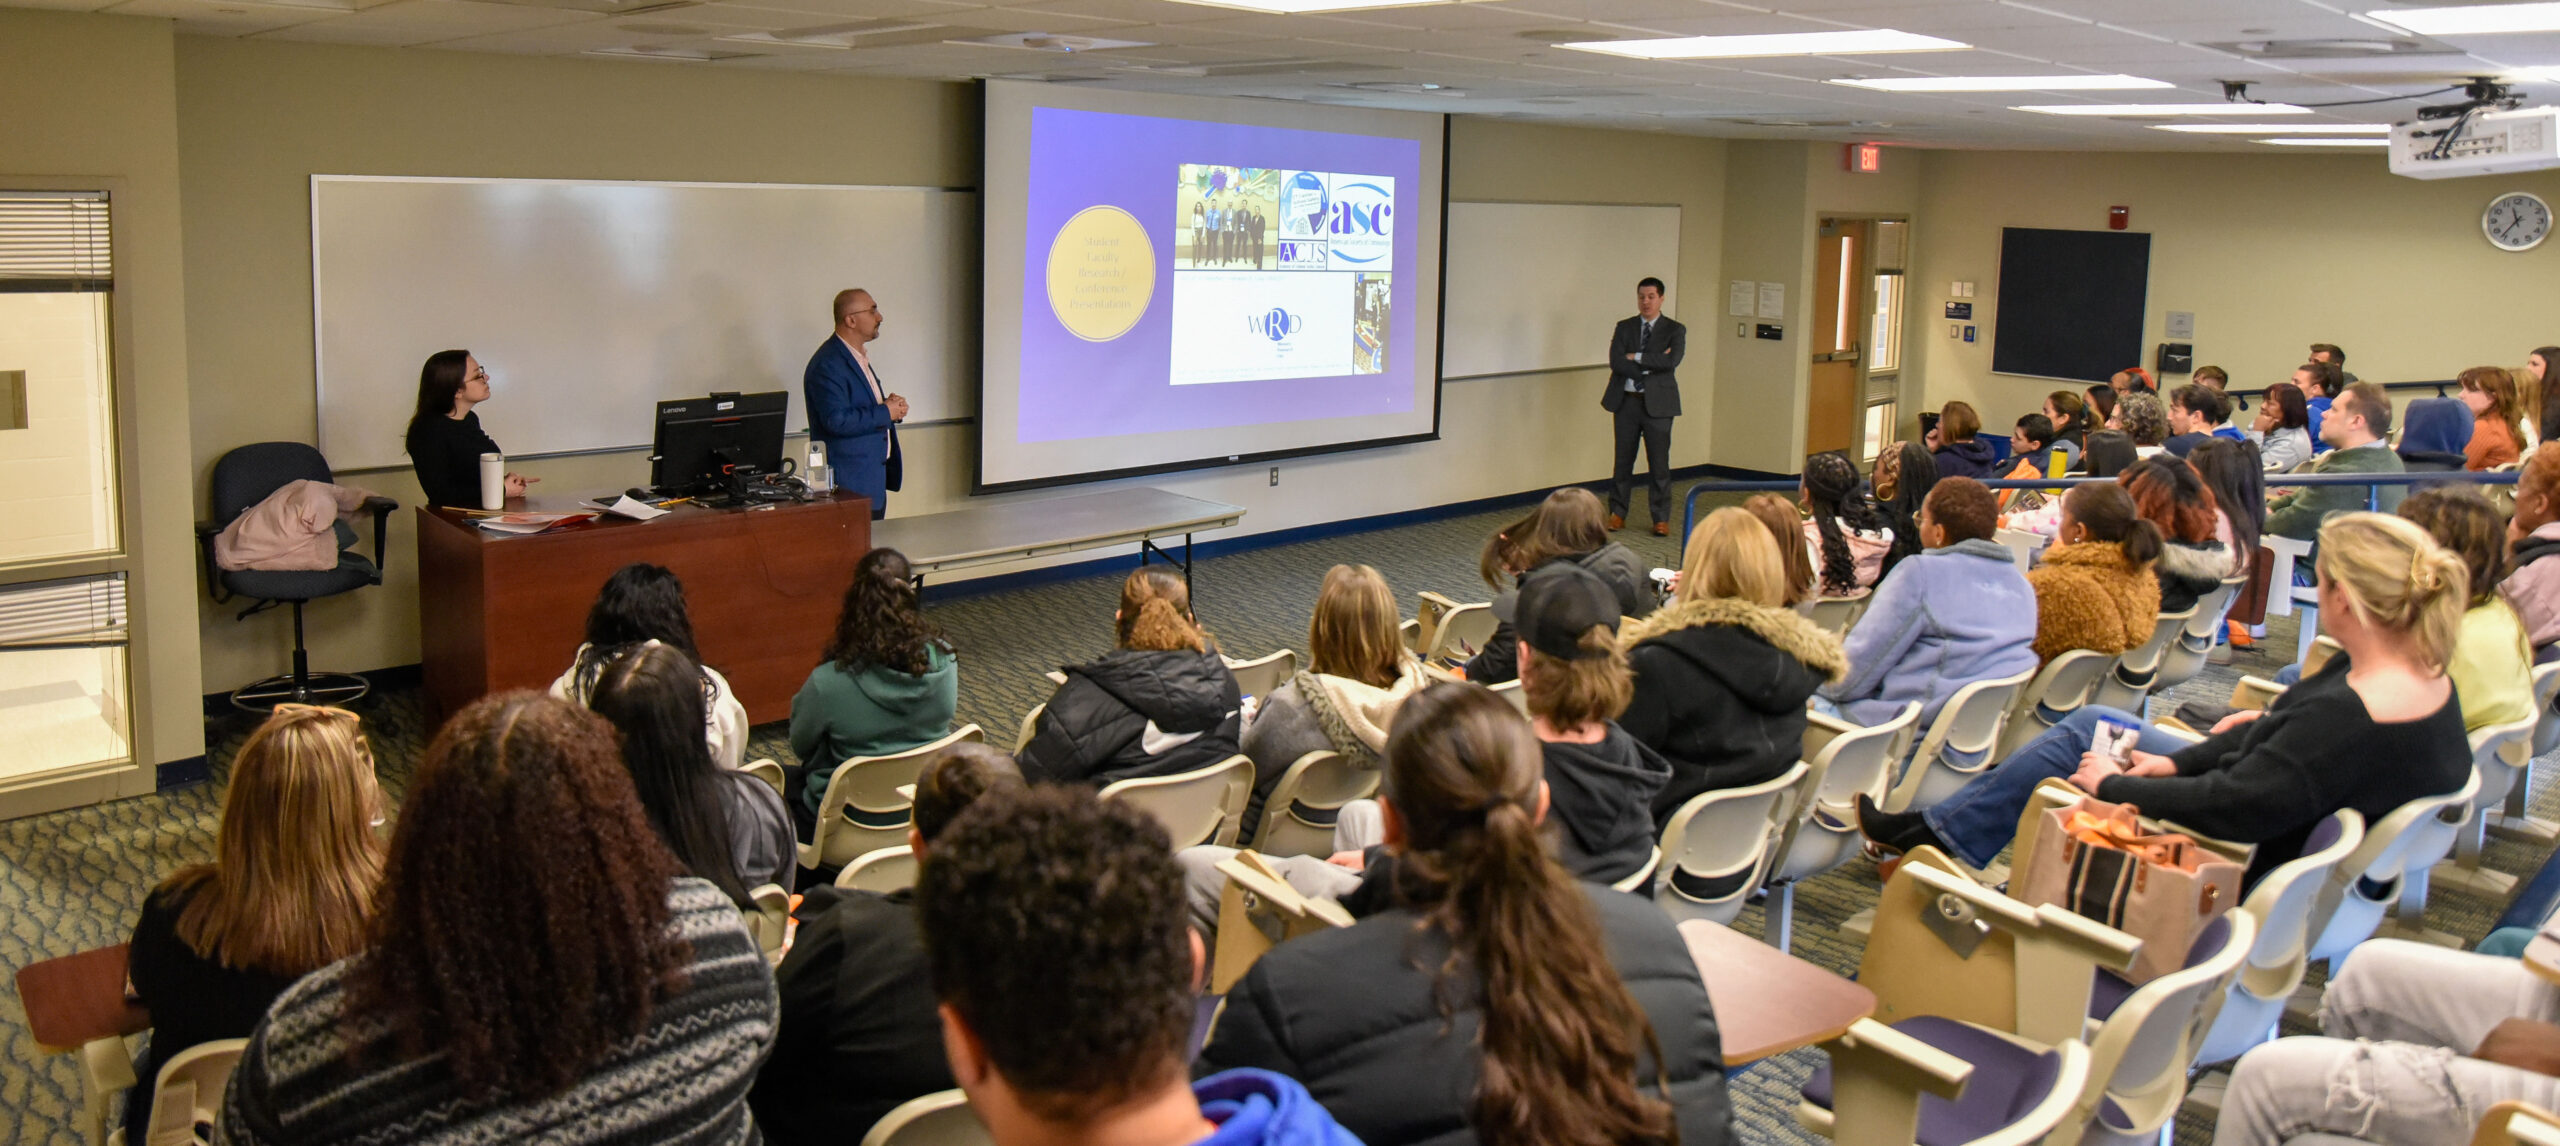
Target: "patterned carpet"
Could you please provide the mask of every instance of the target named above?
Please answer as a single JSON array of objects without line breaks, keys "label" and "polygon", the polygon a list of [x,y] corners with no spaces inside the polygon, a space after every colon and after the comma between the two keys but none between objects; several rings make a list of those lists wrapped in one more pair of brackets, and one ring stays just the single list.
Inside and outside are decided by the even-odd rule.
[{"label": "patterned carpet", "polygon": [[[246,721],[228,717],[208,727],[214,782],[118,803],[0,823],[0,967],[12,974],[30,962],[123,941],[149,888],[178,867],[210,858],[229,756],[249,729]],[[1324,570],[1339,562],[1364,562],[1378,567],[1405,602],[1424,588],[1475,601],[1490,594],[1474,570],[1480,542],[1535,499],[1518,504],[1430,522],[1284,545],[1200,560],[1194,578],[1196,611],[1231,656],[1303,647],[1310,608]],[[1008,745],[1023,714],[1051,691],[1041,673],[1106,651],[1122,566],[1109,573],[929,602],[929,614],[954,640],[963,662],[958,717],[985,727],[991,742]],[[75,1146],[80,1084],[73,1058],[38,1054],[12,988],[0,1015],[0,1145]],[[1843,972],[1855,969],[1863,944],[1838,930],[1842,920],[1873,903],[1879,887],[1869,866],[1855,864],[1799,887],[1795,914],[1796,954]],[[1792,1120],[1797,1088],[1822,1058],[1809,1049],[1756,1064],[1732,1083],[1744,1141],[1758,1144],[1817,1142]],[[386,788],[397,799],[429,734],[415,689],[389,689],[359,703]],[[2244,652],[2235,666],[2213,666],[2175,692],[2174,700],[2225,698],[2239,672],[2271,676],[2294,647],[2291,621],[2278,619],[2258,652]],[[2475,941],[2504,906],[2438,889],[2430,902],[2428,924]],[[2545,857],[2521,844],[2492,842],[2487,863],[2496,869],[2529,875]],[[1676,565],[1673,541],[1633,528],[1617,536],[1653,565]],[[2537,762],[2537,815],[2560,813],[2560,790],[2550,783],[2557,756]],[[791,759],[782,724],[759,727],[749,755]],[[2210,1139],[2210,1125],[2190,1118],[2179,1127],[2182,1146],[2201,1146]],[[1761,911],[1754,906],[1736,924],[1748,934],[1760,934]],[[1739,499],[1709,496],[1702,508]]]}]

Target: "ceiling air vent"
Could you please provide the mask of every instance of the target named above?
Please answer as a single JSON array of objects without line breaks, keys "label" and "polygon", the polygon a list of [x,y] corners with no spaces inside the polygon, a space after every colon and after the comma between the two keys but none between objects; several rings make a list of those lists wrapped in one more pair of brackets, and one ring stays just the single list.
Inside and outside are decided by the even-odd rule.
[{"label": "ceiling air vent", "polygon": [[2209,43],[2202,46],[2251,58],[2277,60],[2326,60],[2369,59],[2454,53],[2457,49],[2420,37],[2392,38],[2328,38],[2285,40],[2270,39]]}]

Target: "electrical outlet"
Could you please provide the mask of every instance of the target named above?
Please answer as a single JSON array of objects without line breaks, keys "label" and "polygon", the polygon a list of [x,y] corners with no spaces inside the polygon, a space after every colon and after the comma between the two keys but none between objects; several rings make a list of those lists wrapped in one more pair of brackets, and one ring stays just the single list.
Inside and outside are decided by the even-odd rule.
[{"label": "electrical outlet", "polygon": [[1276,465],[1269,468],[1269,485],[1276,488],[1280,482],[1280,469]]}]

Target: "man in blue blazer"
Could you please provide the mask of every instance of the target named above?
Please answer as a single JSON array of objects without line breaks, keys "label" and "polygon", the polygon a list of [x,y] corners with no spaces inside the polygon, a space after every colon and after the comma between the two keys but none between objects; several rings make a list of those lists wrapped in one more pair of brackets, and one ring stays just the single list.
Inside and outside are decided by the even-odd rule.
[{"label": "man in blue blazer", "polygon": [[835,333],[815,352],[804,373],[804,399],[809,413],[811,438],[823,444],[835,487],[870,499],[873,519],[885,517],[886,493],[902,486],[902,459],[895,427],[908,413],[907,399],[885,390],[867,358],[867,346],[878,337],[883,319],[870,293],[859,288],[838,292],[833,303]]}]

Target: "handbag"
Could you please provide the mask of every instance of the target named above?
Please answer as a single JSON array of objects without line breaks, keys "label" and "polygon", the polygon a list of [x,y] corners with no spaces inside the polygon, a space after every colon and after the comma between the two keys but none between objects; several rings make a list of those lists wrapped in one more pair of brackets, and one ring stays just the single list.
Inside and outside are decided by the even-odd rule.
[{"label": "handbag", "polygon": [[2135,806],[2084,798],[2078,804],[2047,809],[2027,865],[2019,899],[2030,906],[2052,903],[2135,936],[2143,942],[2126,980],[2139,985],[2184,967],[2189,948],[2208,922],[2237,903],[2243,867],[2201,847],[2184,834],[2146,831]]}]

